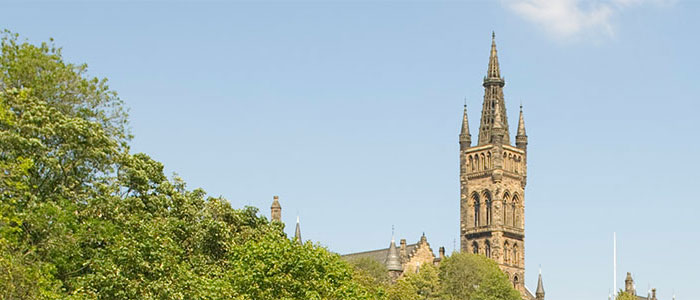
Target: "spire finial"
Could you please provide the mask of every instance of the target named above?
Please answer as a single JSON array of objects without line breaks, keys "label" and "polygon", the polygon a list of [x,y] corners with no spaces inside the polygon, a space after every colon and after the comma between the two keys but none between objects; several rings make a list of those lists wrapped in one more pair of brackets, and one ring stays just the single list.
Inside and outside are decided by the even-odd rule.
[{"label": "spire finial", "polygon": [[460,148],[461,150],[465,150],[467,148],[471,146],[471,135],[469,131],[467,112],[466,98],[465,96],[464,103],[464,108],[463,115],[462,126],[459,138]]},{"label": "spire finial", "polygon": [[393,224],[392,226],[392,243],[394,243],[395,239],[395,229]]},{"label": "spire finial", "polygon": [[495,40],[495,31],[492,30],[492,39]]}]

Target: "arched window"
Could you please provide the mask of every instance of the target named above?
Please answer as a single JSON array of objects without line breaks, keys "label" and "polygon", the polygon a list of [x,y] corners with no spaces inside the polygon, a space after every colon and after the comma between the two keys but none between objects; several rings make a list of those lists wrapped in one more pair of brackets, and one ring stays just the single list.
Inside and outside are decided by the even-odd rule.
[{"label": "arched window", "polygon": [[507,192],[506,192],[503,197],[502,206],[503,213],[502,224],[504,225],[508,225],[508,200],[510,197],[509,193]]},{"label": "arched window", "polygon": [[478,154],[474,156],[474,169],[477,171],[481,170],[480,169],[479,163],[479,159]]},{"label": "arched window", "polygon": [[481,206],[479,197],[475,192],[472,196],[474,205],[474,226],[476,227],[480,226],[480,212]]},{"label": "arched window", "polygon": [[490,258],[491,256],[491,246],[489,241],[487,240],[485,244],[485,255]]},{"label": "arched window", "polygon": [[479,249],[478,244],[477,242],[473,242],[472,248],[473,246],[473,252],[474,254],[478,254],[479,253]]},{"label": "arched window", "polygon": [[512,222],[514,227],[520,228],[519,209],[519,199],[517,195],[514,195],[513,198],[512,207],[513,213]]},{"label": "arched window", "polygon": [[518,289],[517,288],[519,284],[519,279],[517,275],[514,275],[513,280],[513,282],[514,288]]},{"label": "arched window", "polygon": [[509,264],[510,262],[510,247],[508,242],[506,241],[504,244],[504,263]]},{"label": "arched window", "polygon": [[486,169],[491,169],[492,167],[492,161],[491,154],[489,151],[487,154]]},{"label": "arched window", "polygon": [[474,165],[473,159],[472,156],[469,156],[469,169],[470,167],[471,171],[474,171],[475,170]]},{"label": "arched window", "polygon": [[514,244],[513,249],[513,264],[515,265],[519,265],[519,253],[517,244]]},{"label": "arched window", "polygon": [[482,171],[483,170],[487,169],[486,165],[486,161],[485,156],[482,152],[480,156],[480,158],[482,167]]},{"label": "arched window", "polygon": [[486,225],[491,225],[492,221],[492,201],[490,193],[487,191],[484,196],[485,196],[486,206]]}]

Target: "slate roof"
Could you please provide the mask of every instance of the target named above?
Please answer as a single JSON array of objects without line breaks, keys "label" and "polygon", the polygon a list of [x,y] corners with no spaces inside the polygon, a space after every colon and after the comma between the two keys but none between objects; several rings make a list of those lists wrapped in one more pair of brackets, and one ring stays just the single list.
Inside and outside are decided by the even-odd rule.
[{"label": "slate roof", "polygon": [[[386,248],[368,251],[353,253],[342,255],[340,256],[347,260],[352,260],[362,258],[366,258],[364,257],[370,258],[386,266],[386,261],[389,251],[389,247]],[[418,246],[418,242],[414,244],[406,244],[406,253],[408,254],[412,253],[414,249]]]}]

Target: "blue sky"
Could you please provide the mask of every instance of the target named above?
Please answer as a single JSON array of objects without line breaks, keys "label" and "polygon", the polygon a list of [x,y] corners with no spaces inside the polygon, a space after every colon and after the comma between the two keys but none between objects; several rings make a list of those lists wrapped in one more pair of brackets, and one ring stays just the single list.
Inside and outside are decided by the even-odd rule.
[{"label": "blue sky", "polygon": [[700,225],[697,180],[700,167],[697,114],[699,97],[698,72],[700,2],[633,0],[585,1],[573,0],[479,1],[475,2],[242,2],[238,3],[138,2],[1,3],[0,25],[36,43],[54,37],[69,61],[88,63],[91,75],[106,77],[130,109],[134,152],[146,152],[185,179],[191,188],[202,187],[211,195],[227,197],[234,206],[254,205],[268,216],[273,195],[279,195],[289,234],[297,215],[301,218],[303,236],[342,254],[388,246],[394,224],[397,237],[416,242],[424,231],[434,250],[443,245],[451,252],[459,227],[458,139],[463,99],[467,98],[472,135],[476,136],[492,29],[496,32],[510,126],[517,124],[518,106],[522,100],[529,139],[528,184],[526,191],[526,284],[534,289],[538,268],[541,264],[548,299],[605,299],[612,288],[612,232],[618,232],[618,287],[623,287],[625,271],[633,272],[639,292],[655,286],[661,299],[690,299],[696,295]]}]

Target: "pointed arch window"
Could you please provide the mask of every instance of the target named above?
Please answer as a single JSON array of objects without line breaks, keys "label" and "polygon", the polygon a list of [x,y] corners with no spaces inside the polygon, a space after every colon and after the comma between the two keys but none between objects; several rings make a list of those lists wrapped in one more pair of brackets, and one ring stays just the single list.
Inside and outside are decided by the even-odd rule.
[{"label": "pointed arch window", "polygon": [[480,197],[476,194],[475,193],[472,197],[474,202],[474,226],[476,227],[480,226],[480,214],[481,206],[479,198]]},{"label": "pointed arch window", "polygon": [[519,226],[518,219],[518,210],[519,200],[517,195],[514,195],[513,198],[511,205],[512,210],[511,225],[515,227],[517,227]]},{"label": "pointed arch window", "polygon": [[487,240],[485,244],[485,255],[489,258],[491,258],[491,246],[489,241]]},{"label": "pointed arch window", "polygon": [[503,202],[502,200],[503,206],[502,204],[503,215],[502,224],[504,225],[508,225],[508,201],[507,201],[510,197],[510,196],[507,191],[503,197]]},{"label": "pointed arch window", "polygon": [[487,191],[484,196],[485,196],[486,204],[486,225],[491,225],[492,221],[492,201],[490,193]]},{"label": "pointed arch window", "polygon": [[479,252],[479,248],[477,242],[474,242],[472,246],[474,248],[472,249],[474,254],[478,254]]},{"label": "pointed arch window", "polygon": [[513,247],[513,263],[514,265],[518,265],[519,263],[519,253],[517,244],[516,243]]},{"label": "pointed arch window", "polygon": [[504,244],[504,263],[509,264],[510,262],[510,247],[508,242],[506,241]]}]

